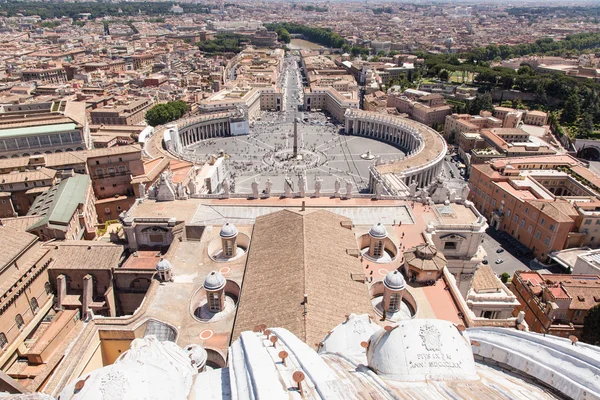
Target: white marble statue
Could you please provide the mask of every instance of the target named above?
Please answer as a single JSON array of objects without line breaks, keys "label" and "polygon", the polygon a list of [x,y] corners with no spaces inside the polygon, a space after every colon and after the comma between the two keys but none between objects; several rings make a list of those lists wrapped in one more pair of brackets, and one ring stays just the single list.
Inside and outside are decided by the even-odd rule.
[{"label": "white marble statue", "polygon": [[321,190],[323,180],[319,177],[317,176],[315,180],[314,187],[315,188],[314,197],[319,198],[321,194],[320,192]]},{"label": "white marble statue", "polygon": [[417,189],[417,184],[414,180],[410,183],[409,188],[410,196],[413,197],[417,196],[416,195]]},{"label": "white marble statue", "polygon": [[145,184],[141,183],[140,182],[138,186],[139,198],[145,198],[146,196],[146,189]]},{"label": "white marble statue", "polygon": [[334,197],[339,197],[341,185],[339,178],[336,178],[334,185],[334,189],[335,189],[334,193]]},{"label": "white marble statue", "polygon": [[462,190],[461,194],[461,198],[464,200],[468,199],[468,197],[470,190],[468,184],[465,184],[465,185]]},{"label": "white marble statue", "polygon": [[188,189],[190,196],[197,194],[197,187],[196,183],[194,179],[191,179],[189,183],[188,184]]},{"label": "white marble statue", "polygon": [[252,183],[251,185],[252,191],[252,197],[256,199],[259,198],[259,191],[258,186],[259,182],[257,178],[255,178]]},{"label": "white marble statue", "polygon": [[345,194],[346,199],[350,199],[352,196],[352,184],[350,180],[346,179],[345,181],[346,191],[346,196]]},{"label": "white marble statue", "polygon": [[176,197],[176,193],[173,187],[171,182],[170,177],[167,172],[163,172],[161,175],[157,190],[156,197],[156,201],[174,201]]},{"label": "white marble statue", "polygon": [[298,178],[298,184],[300,197],[305,197],[306,187],[306,177],[302,174],[300,174]]},{"label": "white marble statue", "polygon": [[225,198],[229,198],[230,194],[230,187],[228,179],[224,179],[222,186],[223,190],[223,195]]},{"label": "white marble statue", "polygon": [[284,182],[284,197],[290,197],[293,190],[293,184],[290,178],[286,176]]},{"label": "white marble statue", "polygon": [[185,189],[186,189],[182,182],[178,182],[176,187],[177,193],[177,198],[180,199],[187,199],[188,197]]},{"label": "white marble statue", "polygon": [[271,182],[270,178],[267,178],[267,179],[265,183],[265,194],[267,198],[270,197],[272,189],[272,184],[273,186],[272,180]]},{"label": "white marble statue", "polygon": [[456,201],[456,191],[454,190],[450,190],[448,198],[451,203],[452,203]]}]

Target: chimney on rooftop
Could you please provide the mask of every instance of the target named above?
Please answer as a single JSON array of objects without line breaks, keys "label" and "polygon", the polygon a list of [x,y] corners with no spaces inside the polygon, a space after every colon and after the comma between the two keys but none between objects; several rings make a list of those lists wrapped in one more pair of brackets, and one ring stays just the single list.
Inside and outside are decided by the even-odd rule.
[{"label": "chimney on rooftop", "polygon": [[303,199],[302,204],[302,206],[301,211],[305,211],[305,202]]}]

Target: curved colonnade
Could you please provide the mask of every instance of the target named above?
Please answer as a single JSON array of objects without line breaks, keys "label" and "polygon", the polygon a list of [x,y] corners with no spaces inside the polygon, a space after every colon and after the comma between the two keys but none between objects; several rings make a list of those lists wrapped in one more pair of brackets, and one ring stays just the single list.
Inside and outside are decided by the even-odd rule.
[{"label": "curved colonnade", "polygon": [[407,150],[406,158],[386,164],[378,165],[371,168],[371,186],[373,190],[378,184],[382,184],[390,194],[396,194],[407,189],[414,180],[418,187],[425,187],[435,180],[441,171],[441,166],[447,151],[447,144],[440,134],[431,128],[421,123],[400,117],[353,109],[348,109],[345,115],[345,130],[348,134],[373,138]]},{"label": "curved colonnade", "polygon": [[219,137],[228,136],[231,134],[229,117],[232,115],[229,113],[219,113],[217,114],[211,114],[203,115],[182,120],[177,122],[179,136],[183,147],[187,147],[200,141]]},{"label": "curved colonnade", "polygon": [[173,153],[181,155],[182,150],[187,147],[199,142],[220,137],[232,136],[232,120],[237,118],[236,112],[224,112],[222,113],[216,113],[200,115],[182,119],[165,126],[164,139],[167,149]]}]

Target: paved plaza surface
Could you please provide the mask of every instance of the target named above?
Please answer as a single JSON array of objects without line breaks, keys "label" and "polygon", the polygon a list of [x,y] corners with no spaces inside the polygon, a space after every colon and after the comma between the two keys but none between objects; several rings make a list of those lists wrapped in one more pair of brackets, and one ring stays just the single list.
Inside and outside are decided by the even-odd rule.
[{"label": "paved plaza surface", "polygon": [[[188,147],[184,152],[199,160],[206,160],[209,156],[223,151],[227,157],[226,161],[231,177],[230,188],[236,193],[252,193],[252,184],[256,178],[259,182],[259,192],[264,190],[268,178],[272,182],[271,193],[283,193],[285,177],[289,178],[293,185],[292,192],[299,192],[299,175],[306,175],[306,193],[314,193],[316,177],[322,178],[321,193],[334,193],[335,181],[339,180],[342,194],[346,192],[346,181],[351,183],[353,193],[368,193],[369,166],[376,162],[385,162],[403,158],[405,154],[402,150],[389,144],[368,138],[344,135],[342,126],[321,112],[299,112],[299,107],[303,102],[303,90],[299,72],[297,56],[288,56],[284,63],[284,70],[279,83],[284,93],[283,109],[279,112],[263,112],[251,125],[249,135],[209,139]],[[292,157],[294,138],[294,119],[297,119],[297,145],[301,159]],[[366,157],[368,151],[372,154]]]},{"label": "paved plaza surface", "polygon": [[[345,193],[346,181],[351,182],[354,193],[367,192],[369,177],[369,166],[373,164],[375,159],[365,159],[361,156],[370,151],[372,156],[387,160],[402,158],[405,154],[395,147],[382,142],[362,137],[340,135],[337,125],[322,123],[312,112],[311,119],[325,125],[317,125],[310,123],[298,123],[298,146],[304,160],[287,161],[286,157],[292,154],[288,151],[293,145],[293,123],[278,124],[271,122],[256,124],[251,135],[245,136],[218,138],[200,143],[193,150],[198,159],[205,159],[210,155],[223,150],[228,157],[226,161],[234,183],[232,187],[236,193],[252,193],[251,183],[258,178],[260,191],[264,190],[267,179],[272,180],[272,193],[283,193],[285,176],[289,177],[293,183],[293,191],[298,191],[298,176],[305,172],[307,181],[306,192],[313,193],[316,176],[322,178],[321,193],[333,193],[336,179],[341,183],[341,191]],[[322,120],[326,118],[321,114]]]}]

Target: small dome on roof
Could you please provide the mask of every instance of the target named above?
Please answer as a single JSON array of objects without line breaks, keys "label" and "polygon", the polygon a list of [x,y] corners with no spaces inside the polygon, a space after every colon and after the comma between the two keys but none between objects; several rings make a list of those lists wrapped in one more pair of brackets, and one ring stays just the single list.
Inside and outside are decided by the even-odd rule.
[{"label": "small dome on roof", "polygon": [[226,283],[226,281],[222,274],[216,271],[211,271],[207,276],[204,281],[204,289],[211,291],[215,291],[223,289]]},{"label": "small dome on roof", "polygon": [[190,359],[193,366],[199,369],[205,366],[207,359],[207,351],[201,346],[197,344],[192,344],[185,347],[185,349]]},{"label": "small dome on roof", "polygon": [[231,238],[236,236],[238,232],[236,227],[232,224],[230,223],[226,223],[222,228],[220,232],[220,237],[225,238]]},{"label": "small dome on roof", "polygon": [[369,232],[369,235],[375,238],[379,238],[382,239],[387,237],[387,231],[384,225],[380,223],[377,223],[372,226]]},{"label": "small dome on roof", "polygon": [[395,270],[388,273],[383,280],[384,286],[392,290],[401,290],[405,289],[406,285],[405,279],[399,271]]},{"label": "small dome on roof", "polygon": [[172,269],[172,264],[167,260],[163,258],[161,258],[161,260],[157,263],[156,268],[157,271],[168,271]]}]

